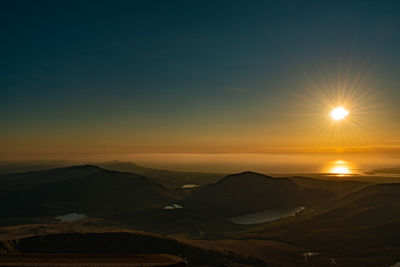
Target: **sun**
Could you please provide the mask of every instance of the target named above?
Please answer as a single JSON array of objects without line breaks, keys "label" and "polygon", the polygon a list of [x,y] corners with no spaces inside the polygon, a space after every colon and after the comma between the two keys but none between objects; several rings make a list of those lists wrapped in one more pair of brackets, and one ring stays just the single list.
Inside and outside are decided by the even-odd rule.
[{"label": "sun", "polygon": [[344,119],[349,113],[350,112],[342,107],[338,107],[334,109],[333,109],[331,113],[330,114],[333,119],[337,121]]}]

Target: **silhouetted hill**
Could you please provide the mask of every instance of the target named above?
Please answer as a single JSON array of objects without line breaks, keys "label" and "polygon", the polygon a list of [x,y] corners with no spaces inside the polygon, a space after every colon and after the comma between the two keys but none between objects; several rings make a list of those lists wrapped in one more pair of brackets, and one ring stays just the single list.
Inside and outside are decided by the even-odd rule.
[{"label": "silhouetted hill", "polygon": [[223,174],[191,172],[164,170],[143,167],[129,162],[111,161],[109,162],[99,163],[95,164],[106,169],[133,173],[145,176],[159,183],[168,188],[177,188],[183,186],[181,185],[190,184],[203,185],[215,182],[222,178],[224,176]]},{"label": "silhouetted hill", "polygon": [[332,198],[336,195],[327,191],[314,189],[304,188],[287,178],[275,178],[252,172],[244,172],[239,174],[229,175],[214,184],[208,185],[202,190],[193,194],[183,201],[185,207],[195,208],[218,209],[221,213],[240,214],[265,210],[278,210],[284,208],[289,208],[303,206],[309,206]]},{"label": "silhouetted hill", "polygon": [[78,165],[76,164],[72,164],[71,162],[59,160],[32,160],[28,161],[8,162],[0,162],[0,175],[2,174],[15,173],[19,173],[37,171],[45,170],[63,167],[74,165]]},{"label": "silhouetted hill", "polygon": [[86,165],[55,169],[44,171],[0,176],[1,190],[0,201],[2,205],[1,217],[36,216],[44,216],[78,212],[89,215],[102,215],[111,214],[123,211],[135,210],[162,206],[178,199],[171,191],[145,177],[139,175],[106,170],[95,166]]},{"label": "silhouetted hill", "polygon": [[80,166],[74,166],[44,170],[40,171],[35,171],[20,173],[6,174],[0,175],[0,191],[3,195],[9,192],[25,190],[41,185],[48,183],[52,183],[61,181],[72,178],[79,178],[87,176],[101,171],[99,167],[91,165],[84,165]]},{"label": "silhouetted hill", "polygon": [[338,180],[334,178],[330,180],[324,179],[313,178],[298,176],[293,177],[288,178],[295,182],[300,186],[312,189],[321,189],[332,192],[340,196],[359,190],[366,186],[371,185],[371,183],[356,181],[342,180]]},{"label": "silhouetted hill", "polygon": [[325,222],[330,224],[334,222],[335,224],[346,225],[352,224],[353,225],[373,225],[396,221],[400,221],[400,184],[380,184],[369,186],[356,192],[350,194],[332,203],[329,210],[314,218],[312,220],[321,223]]}]

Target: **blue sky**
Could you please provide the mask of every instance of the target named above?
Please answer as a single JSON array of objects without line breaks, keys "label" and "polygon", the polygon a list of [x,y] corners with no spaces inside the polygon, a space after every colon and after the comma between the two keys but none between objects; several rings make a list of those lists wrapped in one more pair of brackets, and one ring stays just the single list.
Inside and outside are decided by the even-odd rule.
[{"label": "blue sky", "polygon": [[[400,64],[400,7],[398,1],[115,1],[2,1],[0,13],[0,107],[2,130],[3,154],[11,153],[29,154],[39,150],[51,152],[73,151],[83,147],[83,152],[102,153],[109,151],[137,152],[162,151],[167,147],[168,152],[195,151],[204,146],[211,152],[217,148],[224,151],[273,146],[312,146],[308,133],[312,123],[298,124],[299,114],[310,114],[302,98],[309,95],[313,103],[319,102],[310,93],[315,85],[343,83],[344,76],[354,81],[361,76],[356,92],[379,106],[371,105],[371,123],[360,131],[368,132],[372,124],[383,131],[361,141],[350,138],[344,145],[391,145],[397,142],[395,136],[399,134]],[[325,140],[319,145],[328,146],[334,144]],[[377,83],[364,92],[362,86],[369,87],[372,83]],[[327,89],[326,95],[332,95],[332,88]]]}]

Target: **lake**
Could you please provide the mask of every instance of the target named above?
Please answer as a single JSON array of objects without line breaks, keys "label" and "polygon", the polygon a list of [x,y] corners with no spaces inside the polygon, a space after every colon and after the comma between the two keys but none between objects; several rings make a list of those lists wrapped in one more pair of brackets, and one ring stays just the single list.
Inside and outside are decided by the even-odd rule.
[{"label": "lake", "polygon": [[70,213],[68,214],[62,215],[55,217],[55,219],[64,222],[70,222],[80,220],[89,217],[84,214],[78,213]]},{"label": "lake", "polygon": [[293,216],[303,211],[306,207],[296,207],[298,208],[294,208],[282,210],[268,210],[260,212],[248,214],[243,215],[229,219],[233,222],[237,224],[255,224],[268,222],[291,216]]}]

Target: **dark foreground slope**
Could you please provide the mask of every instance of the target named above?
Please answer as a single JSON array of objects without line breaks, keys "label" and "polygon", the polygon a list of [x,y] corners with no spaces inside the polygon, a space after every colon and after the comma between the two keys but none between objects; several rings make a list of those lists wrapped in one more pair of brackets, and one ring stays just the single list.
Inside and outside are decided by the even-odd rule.
[{"label": "dark foreground slope", "polygon": [[20,239],[4,241],[0,241],[0,253],[4,254],[13,253],[50,253],[54,254],[65,253],[90,254],[94,253],[101,254],[108,254],[112,253],[123,254],[129,253],[140,254],[166,254],[175,255],[185,259],[189,262],[188,266],[217,266],[221,264],[240,264],[250,266],[264,266],[261,261],[232,254],[225,255],[215,251],[204,249],[183,243],[171,238],[165,236],[146,234],[119,232],[113,232],[109,233],[88,233],[82,234],[78,233],[46,235],[42,236],[34,236]]},{"label": "dark foreground slope", "polygon": [[56,266],[59,267],[88,267],[86,266],[95,267],[119,267],[123,266],[128,267],[184,267],[187,265],[184,259],[173,255],[163,254],[115,254],[111,253],[103,254],[76,254],[66,253],[68,254],[60,253],[10,253],[0,256],[0,267],[23,267],[27,266],[42,267]]},{"label": "dark foreground slope", "polygon": [[317,209],[313,212],[284,223],[267,224],[254,227],[239,236],[248,238],[252,237],[277,239],[294,244],[300,244],[318,253],[324,253],[335,259],[337,266],[388,266],[400,260],[400,184],[377,184],[365,188],[338,199]]},{"label": "dark foreground slope", "polygon": [[[344,227],[351,225],[376,225],[399,221],[400,219],[400,184],[379,184],[370,186],[341,198],[326,207],[322,207],[322,213],[312,218],[313,223],[321,225],[326,224],[333,224]],[[392,234],[398,234],[400,239],[400,227],[398,231]]]},{"label": "dark foreground slope", "polygon": [[102,216],[125,211],[159,207],[178,199],[175,194],[162,186],[157,184],[145,177],[133,174],[106,170],[95,166],[85,165],[44,171],[0,176],[0,200],[2,207],[1,217],[42,216],[50,216],[76,212],[83,213],[92,216]]}]

